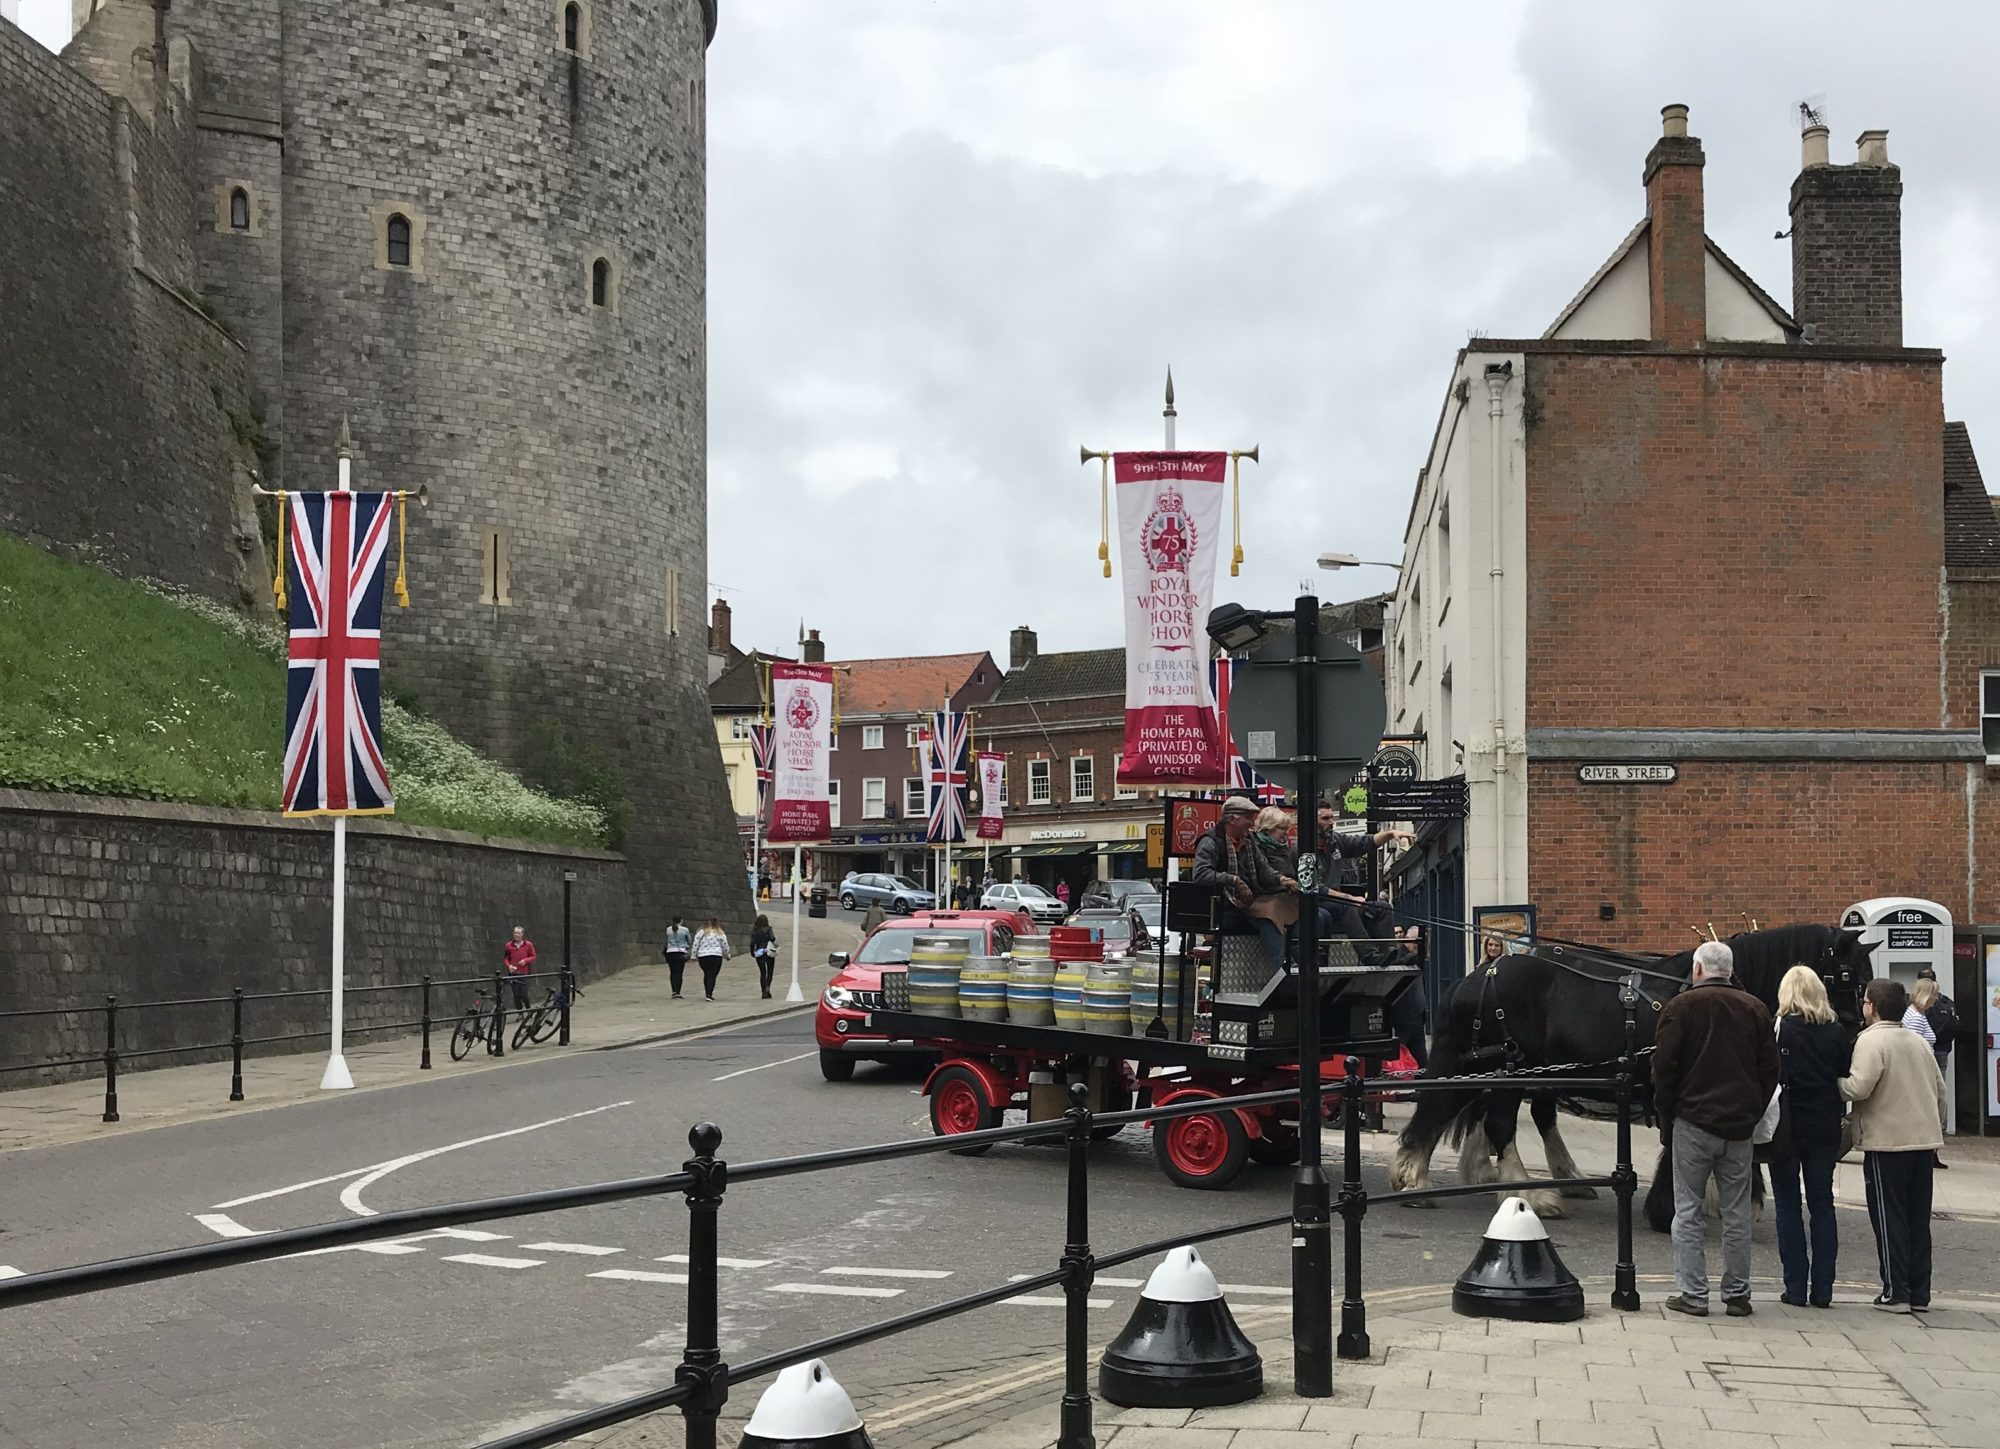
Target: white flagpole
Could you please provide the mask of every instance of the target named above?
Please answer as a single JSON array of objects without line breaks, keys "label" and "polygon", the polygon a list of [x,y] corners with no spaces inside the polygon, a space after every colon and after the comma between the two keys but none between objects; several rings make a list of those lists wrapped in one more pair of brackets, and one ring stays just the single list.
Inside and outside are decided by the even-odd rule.
[{"label": "white flagpole", "polygon": [[[344,1090],[353,1088],[353,1081],[343,1053],[344,997],[344,948],[347,823],[346,815],[336,815],[334,819],[332,900],[331,1029],[330,1053],[320,1084],[321,1090]],[[346,420],[343,416],[338,458],[337,492],[350,492],[350,443]],[[344,742],[338,742],[338,747],[345,748]]]},{"label": "white flagpole", "polygon": [[787,1003],[799,1003],[804,1001],[799,974],[800,897],[802,893],[802,845],[795,843],[792,873],[792,913],[790,957],[791,961],[791,977],[786,999]]}]

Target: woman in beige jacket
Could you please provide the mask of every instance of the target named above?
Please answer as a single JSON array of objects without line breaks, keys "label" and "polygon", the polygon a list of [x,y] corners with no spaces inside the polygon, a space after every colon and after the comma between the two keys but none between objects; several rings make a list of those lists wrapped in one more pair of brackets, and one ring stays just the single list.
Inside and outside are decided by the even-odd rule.
[{"label": "woman in beige jacket", "polygon": [[1867,1025],[1855,1043],[1850,1074],[1839,1081],[1842,1097],[1855,1104],[1852,1116],[1855,1145],[1863,1150],[1867,1204],[1880,1258],[1882,1291],[1873,1304],[1889,1312],[1926,1312],[1930,1306],[1932,1253],[1930,1227],[1934,1154],[1941,1146],[1945,1099],[1943,1083],[1931,1051],[1920,1037],[1900,1025],[1909,1000],[1902,984],[1881,977],[1867,983],[1862,1012]]}]

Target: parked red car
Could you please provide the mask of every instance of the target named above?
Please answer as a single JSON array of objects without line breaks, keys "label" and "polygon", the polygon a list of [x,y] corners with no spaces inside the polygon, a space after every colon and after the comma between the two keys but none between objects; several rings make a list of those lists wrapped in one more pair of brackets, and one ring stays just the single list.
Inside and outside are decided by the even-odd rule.
[{"label": "parked red car", "polygon": [[837,968],[818,1003],[815,1028],[821,1071],[828,1082],[845,1082],[853,1076],[857,1062],[907,1059],[913,1055],[935,1057],[936,1053],[913,1042],[894,1040],[866,1029],[866,1013],[881,1006],[881,972],[884,967],[908,966],[917,936],[957,936],[966,943],[968,956],[1008,954],[1015,936],[1033,933],[1034,925],[1025,914],[1010,911],[970,910],[966,911],[930,911],[888,920],[868,935],[855,953],[833,953],[828,962]]}]

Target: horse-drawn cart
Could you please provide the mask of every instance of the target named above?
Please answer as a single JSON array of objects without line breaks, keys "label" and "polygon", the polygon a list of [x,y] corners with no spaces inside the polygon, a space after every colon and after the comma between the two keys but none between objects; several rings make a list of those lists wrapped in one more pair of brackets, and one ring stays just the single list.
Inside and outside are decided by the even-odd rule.
[{"label": "horse-drawn cart", "polygon": [[[1250,1161],[1282,1165],[1298,1160],[1298,1102],[1228,1107],[1229,1098],[1298,1089],[1299,1081],[1295,976],[1268,963],[1255,936],[1219,936],[1208,974],[1207,1011],[1193,1011],[1195,961],[1160,962],[1161,1005],[1150,1021],[1133,1019],[1131,1035],[910,1010],[908,973],[883,972],[884,1009],[870,1012],[868,1028],[935,1049],[942,1059],[925,1083],[933,1131],[942,1136],[998,1127],[1009,1111],[1024,1111],[1028,1121],[1061,1119],[1070,1083],[1087,1082],[1096,1111],[1138,1110],[1201,1098],[1215,1099],[1218,1110],[1150,1123],[1155,1156],[1163,1172],[1181,1187],[1226,1188]],[[1342,1057],[1359,1056],[1372,1076],[1415,1070],[1390,1026],[1390,1008],[1421,974],[1418,964],[1366,965],[1360,956],[1379,942],[1323,942],[1321,1001],[1322,1082],[1343,1077]]]}]

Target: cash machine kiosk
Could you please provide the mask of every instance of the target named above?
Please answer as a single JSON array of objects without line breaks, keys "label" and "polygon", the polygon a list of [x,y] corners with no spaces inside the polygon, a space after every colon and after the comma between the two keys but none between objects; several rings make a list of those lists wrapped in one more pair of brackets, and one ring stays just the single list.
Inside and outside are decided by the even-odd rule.
[{"label": "cash machine kiosk", "polygon": [[[1880,897],[1856,903],[1841,915],[1842,927],[1862,930],[1864,943],[1876,944],[1870,959],[1874,975],[1888,977],[1912,989],[1924,969],[1933,970],[1942,990],[1954,995],[1953,922],[1950,912],[1937,902],[1908,897]],[[1956,1090],[1947,1080],[1947,1132],[1956,1131]],[[1953,1076],[1957,1075],[1962,1047],[1956,1043],[1947,1064]]]}]

